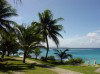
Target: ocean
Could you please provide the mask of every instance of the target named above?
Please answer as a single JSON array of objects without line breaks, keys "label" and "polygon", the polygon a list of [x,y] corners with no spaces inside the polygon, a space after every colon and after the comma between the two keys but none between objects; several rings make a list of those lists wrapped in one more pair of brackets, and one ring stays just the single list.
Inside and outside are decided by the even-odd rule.
[{"label": "ocean", "polygon": [[[66,53],[68,53],[72,54],[73,58],[81,58],[85,60],[85,64],[87,64],[88,59],[90,62],[90,64],[94,64],[94,59],[95,59],[97,64],[100,64],[100,49],[92,48],[94,49],[90,48],[92,49],[81,49],[77,48],[79,49],[68,49],[70,50]],[[55,53],[54,49],[50,49],[50,52],[49,50],[48,56],[55,56],[56,59],[59,59],[59,57],[58,57],[53,53]],[[44,56],[45,56],[46,52],[46,50],[44,49],[41,50],[42,52],[39,57]],[[33,57],[35,56],[33,55],[32,55]],[[63,50],[63,49],[62,48],[62,50]]]}]

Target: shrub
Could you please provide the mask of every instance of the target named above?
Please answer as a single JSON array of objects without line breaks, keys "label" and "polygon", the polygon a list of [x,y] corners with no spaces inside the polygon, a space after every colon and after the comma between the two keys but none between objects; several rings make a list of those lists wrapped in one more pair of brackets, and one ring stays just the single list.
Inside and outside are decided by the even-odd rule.
[{"label": "shrub", "polygon": [[27,58],[31,58],[31,55],[27,55]]},{"label": "shrub", "polygon": [[42,56],[41,59],[41,61],[45,61],[45,57]]},{"label": "shrub", "polygon": [[53,61],[55,61],[55,57],[54,56],[50,56],[46,59]]},{"label": "shrub", "polygon": [[[50,56],[46,59],[51,61],[55,61],[55,57],[54,56]],[[46,58],[42,56],[41,59],[43,62],[44,60],[45,62]]]},{"label": "shrub", "polygon": [[69,60],[65,62],[68,64],[72,65],[76,65],[84,63],[84,60],[80,58],[71,58],[73,59],[69,59]]}]

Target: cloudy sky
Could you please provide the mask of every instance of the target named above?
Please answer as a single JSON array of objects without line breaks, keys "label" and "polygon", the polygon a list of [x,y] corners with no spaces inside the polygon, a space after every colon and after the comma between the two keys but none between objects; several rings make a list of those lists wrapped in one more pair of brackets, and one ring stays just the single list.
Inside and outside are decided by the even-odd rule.
[{"label": "cloudy sky", "polygon": [[[76,47],[82,48],[80,47],[89,48],[87,47],[92,48],[100,48],[100,0],[22,0],[22,4],[17,5],[15,4],[14,4],[13,0],[8,0],[8,2],[9,2],[14,6],[12,7],[16,8],[19,15],[18,17],[13,17],[12,19],[16,21],[16,22],[20,24],[24,23],[28,25],[33,21],[38,21],[38,12],[42,12],[43,10],[48,9],[52,10],[53,14],[54,14],[54,18],[60,17],[64,18],[64,21],[60,22],[64,27],[64,31],[61,32],[61,34],[62,34],[64,38],[59,38],[60,42],[59,48],[60,47],[73,47],[74,49],[74,47],[78,48]],[[49,39],[49,43],[51,47],[55,47],[55,45],[52,40]]]}]

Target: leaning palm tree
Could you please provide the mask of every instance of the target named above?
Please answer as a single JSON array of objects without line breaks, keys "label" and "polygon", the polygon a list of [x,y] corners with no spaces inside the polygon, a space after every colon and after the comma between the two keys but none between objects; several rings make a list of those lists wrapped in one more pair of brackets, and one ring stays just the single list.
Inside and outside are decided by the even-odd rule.
[{"label": "leaning palm tree", "polygon": [[44,12],[40,13],[39,14],[39,23],[37,24],[40,24],[40,28],[39,26],[40,32],[43,36],[47,45],[47,50],[45,59],[47,60],[49,49],[48,38],[52,39],[55,43],[57,46],[57,48],[59,44],[59,40],[57,36],[63,37],[62,36],[62,35],[58,32],[62,30],[63,26],[62,25],[58,25],[58,21],[63,20],[63,18],[59,18],[55,19],[54,20],[52,12],[49,10],[45,10]]},{"label": "leaning palm tree", "polygon": [[17,40],[19,43],[21,48],[24,52],[23,61],[24,64],[25,62],[26,57],[30,54],[28,53],[31,53],[34,48],[41,47],[42,45],[40,43],[41,40],[40,35],[35,35],[35,32],[34,34],[30,27],[25,27],[21,25],[22,26],[17,25],[16,28],[16,34],[18,38],[18,40]]},{"label": "leaning palm tree", "polygon": [[2,30],[6,31],[13,28],[12,27],[11,25],[17,24],[13,21],[9,19],[13,16],[17,16],[16,11],[16,10],[9,5],[6,0],[0,0],[0,30]]},{"label": "leaning palm tree", "polygon": [[55,49],[55,54],[61,59],[61,63],[63,63],[63,59],[70,58],[68,57],[72,58],[72,55],[65,52],[70,51],[68,49],[64,50],[59,50]]}]

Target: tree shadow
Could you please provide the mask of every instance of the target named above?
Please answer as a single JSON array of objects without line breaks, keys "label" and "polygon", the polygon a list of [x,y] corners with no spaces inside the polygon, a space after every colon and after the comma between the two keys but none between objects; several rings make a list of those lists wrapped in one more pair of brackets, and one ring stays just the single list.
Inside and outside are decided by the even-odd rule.
[{"label": "tree shadow", "polygon": [[[25,63],[27,64],[22,63],[18,63],[22,61],[18,60],[8,58],[5,58],[7,59],[3,59],[3,62],[0,62],[0,72],[5,72],[9,74],[9,71],[16,71],[14,72],[18,71],[23,72],[26,70],[34,70],[35,68],[35,66],[30,64]],[[9,61],[10,61],[10,62],[9,63]]]}]

